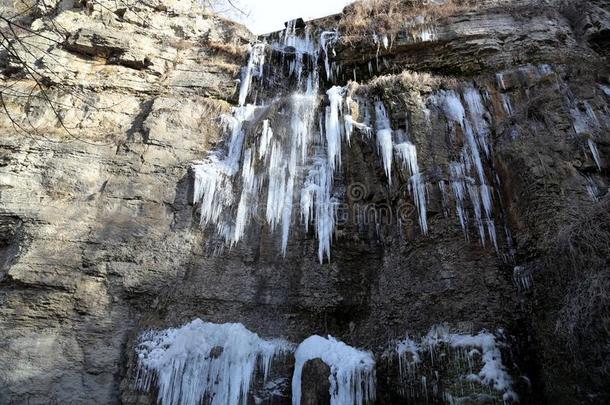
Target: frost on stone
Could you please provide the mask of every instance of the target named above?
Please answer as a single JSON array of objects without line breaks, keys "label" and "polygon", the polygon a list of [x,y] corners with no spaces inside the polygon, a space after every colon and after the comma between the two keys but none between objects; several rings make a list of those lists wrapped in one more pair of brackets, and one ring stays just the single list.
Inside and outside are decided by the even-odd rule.
[{"label": "frost on stone", "polygon": [[375,362],[372,353],[356,349],[331,337],[325,338],[315,335],[302,342],[298,347],[295,353],[295,369],[292,382],[292,405],[300,405],[301,397],[301,383],[303,367],[308,360],[320,359],[330,367],[330,385],[331,405],[362,405],[375,399],[376,395],[375,386]]},{"label": "frost on stone", "polygon": [[144,391],[150,391],[155,385],[158,389],[158,403],[165,405],[198,405],[205,400],[212,405],[240,404],[245,405],[248,399],[248,392],[255,372],[259,370],[266,381],[273,361],[276,356],[290,352],[293,348],[288,342],[281,340],[263,340],[256,334],[249,331],[241,324],[221,324],[207,323],[197,319],[181,327],[158,331],[149,331],[142,334],[136,349],[138,361],[137,388]]}]

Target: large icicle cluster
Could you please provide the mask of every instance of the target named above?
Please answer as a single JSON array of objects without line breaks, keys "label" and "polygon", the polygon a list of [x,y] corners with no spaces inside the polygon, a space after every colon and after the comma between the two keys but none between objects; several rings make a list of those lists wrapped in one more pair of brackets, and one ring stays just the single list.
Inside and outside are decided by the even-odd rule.
[{"label": "large icicle cluster", "polygon": [[[317,107],[320,102],[318,61],[323,59],[327,79],[332,80],[334,68],[329,60],[338,34],[333,31],[322,32],[317,39],[313,38],[307,26],[303,31],[297,30],[296,23],[290,22],[278,42],[257,44],[251,47],[249,61],[242,73],[239,103],[231,116],[223,116],[222,120],[230,137],[226,151],[216,150],[205,160],[192,166],[195,176],[194,201],[200,205],[201,225],[215,227],[216,232],[228,246],[233,246],[244,238],[250,223],[255,219],[264,220],[271,231],[281,233],[281,253],[286,254],[292,224],[297,214],[293,211],[295,203],[301,203],[300,213],[307,231],[312,223],[319,243],[318,254],[320,262],[330,259],[330,249],[336,222],[337,201],[333,195],[334,174],[341,169],[342,147],[345,142],[349,145],[352,134],[356,129],[368,137],[371,133],[370,120],[365,124],[357,122],[352,118],[346,89],[337,85],[325,91],[329,103],[320,112]],[[290,97],[270,100],[270,104],[246,105],[255,79],[263,83],[266,70],[265,54],[269,48],[282,54],[290,77],[295,77],[296,86]],[[377,113],[376,130],[380,154],[389,182],[395,153],[390,122],[382,102],[375,104]],[[407,166],[411,177],[410,187],[420,214],[420,222],[423,232],[427,232],[425,188],[414,149],[404,155],[402,146],[397,146],[396,153],[404,158],[414,158]],[[277,123],[265,115],[273,107],[279,109],[283,118]]]},{"label": "large icicle cluster", "polygon": [[292,382],[292,405],[300,405],[301,397],[301,380],[303,368],[307,361],[319,358],[330,367],[330,383],[331,405],[361,405],[375,399],[375,363],[373,355],[369,352],[360,351],[341,342],[331,337],[325,338],[314,335],[302,342],[297,349],[295,353],[296,364]]},{"label": "large icicle cluster", "polygon": [[[392,350],[398,358],[401,378],[413,378],[424,355],[428,355],[434,361],[436,351],[442,344],[454,351],[456,359],[467,359],[468,368],[471,368],[470,373],[461,377],[467,382],[480,384],[493,389],[501,394],[504,402],[517,401],[518,397],[512,387],[513,382],[503,363],[498,343],[494,334],[482,331],[475,335],[467,334],[451,333],[444,325],[437,325],[431,329],[429,333],[417,342],[408,337],[396,343]],[[475,358],[481,365],[480,370],[472,369]]]},{"label": "large icicle cluster", "polygon": [[462,93],[468,109],[465,109],[459,94],[454,91],[442,91],[431,97],[431,103],[438,106],[444,114],[455,132],[458,128],[462,131],[465,141],[459,159],[450,163],[449,168],[450,183],[455,199],[457,214],[461,225],[466,235],[469,223],[469,217],[466,207],[466,198],[468,197],[472,206],[475,225],[478,230],[480,242],[484,245],[488,237],[494,247],[498,249],[495,224],[493,214],[493,203],[492,188],[488,183],[483,164],[483,159],[491,156],[492,151],[489,125],[485,118],[485,110],[480,92],[471,86]]},{"label": "large icicle cluster", "polygon": [[[330,61],[338,34],[334,31],[323,31],[316,38],[310,31],[310,27],[298,28],[296,22],[291,22],[275,42],[257,44],[251,47],[250,58],[242,73],[239,103],[231,116],[223,116],[222,120],[230,137],[225,150],[215,151],[204,161],[194,165],[195,182],[194,201],[199,204],[202,226],[213,228],[227,246],[233,246],[242,240],[254,220],[263,221],[270,231],[281,234],[281,253],[286,256],[292,225],[300,215],[306,231],[313,229],[318,240],[319,261],[330,260],[332,241],[336,225],[338,200],[333,192],[335,175],[341,169],[343,147],[350,145],[352,135],[356,129],[367,143],[372,137],[390,187],[395,180],[395,166],[408,178],[408,189],[416,205],[421,233],[428,234],[427,206],[429,190],[425,173],[420,168],[416,145],[407,130],[395,129],[383,101],[358,100],[358,114],[363,121],[358,123],[352,116],[352,101],[350,88],[334,86],[322,93],[319,65],[324,66],[326,79],[332,81],[335,69]],[[493,188],[487,178],[484,162],[492,159],[491,130],[484,104],[486,94],[473,87],[468,87],[460,93],[454,90],[442,90],[430,97],[428,106],[446,117],[454,140],[464,139],[458,155],[449,163],[448,184],[443,179],[439,184],[446,215],[450,211],[447,204],[453,194],[457,216],[467,237],[471,226],[478,230],[479,239],[484,246],[488,240],[498,250],[493,208]],[[280,53],[287,81],[295,87],[291,95],[258,101],[257,105],[248,104],[252,87],[266,84],[265,73],[279,69],[265,65],[266,61],[278,59],[265,57],[268,52]],[[593,140],[588,141],[595,162],[601,167],[601,159]],[[581,119],[580,128],[591,124],[594,114],[586,112],[587,120]],[[513,113],[508,95],[502,100],[507,114]],[[504,80],[500,74],[498,79],[501,86]],[[430,110],[423,110],[429,118]],[[294,207],[300,203],[300,211]]]},{"label": "large icicle cluster", "polygon": [[265,379],[268,375],[273,358],[278,355],[292,350],[291,345],[281,340],[263,340],[240,324],[212,324],[197,319],[180,328],[161,331],[150,331],[143,334],[137,347],[138,365],[137,387],[148,392],[155,382],[159,390],[158,401],[164,405],[199,405],[205,398],[213,405],[246,404],[248,399],[248,391],[258,363]]}]

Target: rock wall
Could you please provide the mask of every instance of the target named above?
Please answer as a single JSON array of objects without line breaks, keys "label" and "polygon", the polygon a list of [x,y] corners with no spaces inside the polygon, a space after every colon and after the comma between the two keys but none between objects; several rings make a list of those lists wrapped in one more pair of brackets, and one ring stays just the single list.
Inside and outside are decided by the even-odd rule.
[{"label": "rock wall", "polygon": [[[197,206],[193,204],[191,164],[222,143],[223,133],[218,116],[237,103],[239,69],[247,60],[247,44],[255,39],[242,27],[200,11],[189,2],[168,0],[127,4],[100,0],[79,2],[49,2],[19,23],[37,33],[2,54],[2,115],[0,127],[0,403],[153,403],[155,397],[133,389],[135,363],[133,347],[141,330],[179,325],[198,318],[213,322],[240,322],[263,336],[281,336],[298,343],[312,334],[329,334],[378,354],[378,403],[407,402],[396,385],[396,369],[381,356],[391,340],[427,332],[434,324],[445,323],[464,332],[505,329],[512,342],[511,368],[523,403],[604,403],[608,398],[608,251],[608,169],[610,119],[607,33],[610,22],[608,2],[492,2],[434,21],[435,38],[429,42],[398,35],[387,49],[366,38],[359,45],[336,43],[336,84],[348,84],[353,96],[384,101],[396,130],[408,120],[423,171],[429,180],[429,235],[422,235],[412,210],[406,223],[359,226],[350,219],[337,228],[330,263],[319,264],[313,232],[294,231],[285,258],[279,256],[279,242],[263,225],[249,232],[244,243],[213,255],[214,237],[198,225]],[[492,129],[493,155],[488,162],[498,176],[494,191],[500,250],[478,244],[474,229],[468,242],[455,216],[445,215],[442,192],[432,186],[444,179],[452,155],[452,125],[439,115],[426,124],[424,99],[443,90],[461,91],[471,85],[486,92],[486,120]],[[348,212],[358,205],[405,204],[405,175],[388,188],[376,150],[364,137],[355,139],[343,155],[344,166],[335,183],[343,185]],[[289,402],[289,360],[275,371],[281,395],[268,393],[257,381],[254,392],[268,401]],[[319,377],[308,396],[313,403],[324,397]],[[594,140],[602,160],[597,167],[587,140]],[[427,389],[409,401],[429,401]],[[325,374],[324,365],[313,363],[311,372]],[[339,16],[312,23],[326,27]],[[276,96],[288,95],[279,82]],[[20,60],[37,67],[33,73]],[[591,122],[590,108],[599,122]]]}]

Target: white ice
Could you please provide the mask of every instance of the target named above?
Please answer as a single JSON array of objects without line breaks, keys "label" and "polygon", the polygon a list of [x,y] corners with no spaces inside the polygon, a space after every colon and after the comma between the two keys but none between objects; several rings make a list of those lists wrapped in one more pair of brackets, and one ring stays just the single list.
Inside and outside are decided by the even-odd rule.
[{"label": "white ice", "polygon": [[243,72],[241,82],[239,97],[239,106],[244,106],[249,92],[253,77],[263,77],[263,70],[265,58],[265,44],[256,44],[251,47],[249,59],[248,63]]},{"label": "white ice", "polygon": [[375,109],[376,117],[375,124],[378,149],[381,155],[385,172],[388,178],[388,181],[391,185],[391,177],[393,154],[393,145],[391,123],[384,105],[380,100],[375,103]]},{"label": "white ice", "polygon": [[395,345],[395,351],[400,363],[405,356],[413,362],[420,362],[422,353],[429,353],[432,357],[438,345],[445,344],[451,348],[463,351],[468,356],[481,355],[482,368],[477,373],[466,376],[469,381],[489,386],[501,393],[504,401],[517,401],[518,397],[512,387],[513,381],[504,366],[498,344],[494,335],[484,331],[478,333],[477,335],[450,333],[447,327],[443,325],[437,325],[432,327],[428,334],[422,338],[420,342],[416,342],[408,337]]},{"label": "white ice", "polygon": [[146,332],[141,336],[136,351],[138,358],[138,369],[137,388],[148,392],[155,382],[159,390],[158,402],[163,405],[199,405],[204,398],[209,398],[212,405],[247,404],[250,385],[258,364],[265,380],[275,356],[292,351],[292,346],[284,340],[262,340],[258,335],[249,331],[241,324],[212,324],[197,319],[179,328]]},{"label": "white ice", "polygon": [[320,359],[330,367],[330,383],[331,405],[362,405],[375,399],[376,395],[375,386],[375,361],[372,353],[356,349],[331,337],[325,338],[315,335],[302,342],[298,347],[295,353],[295,368],[292,383],[292,405],[300,405],[301,397],[301,383],[303,367],[308,360]]}]

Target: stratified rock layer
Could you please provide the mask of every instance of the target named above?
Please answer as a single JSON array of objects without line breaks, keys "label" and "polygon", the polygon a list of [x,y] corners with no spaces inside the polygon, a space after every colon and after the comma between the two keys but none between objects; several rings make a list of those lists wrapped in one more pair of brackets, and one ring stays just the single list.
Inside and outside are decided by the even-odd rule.
[{"label": "stratified rock layer", "polygon": [[[319,264],[313,233],[293,232],[285,259],[279,255],[279,241],[264,228],[250,231],[245,242],[218,255],[209,254],[208,234],[199,227],[189,167],[224,139],[218,116],[237,102],[239,68],[245,63],[250,34],[242,27],[198,11],[190,2],[163,0],[122,7],[114,1],[101,1],[57,2],[21,22],[44,36],[31,36],[32,54],[15,44],[15,52],[38,69],[37,82],[15,59],[1,53],[2,105],[0,148],[0,403],[150,403],[155,396],[134,391],[134,348],[139,332],[149,327],[167,328],[199,318],[213,322],[241,322],[261,336],[283,336],[297,343],[312,334],[332,334],[353,345],[382,353],[390,340],[404,337],[406,330],[421,335],[440,322],[467,332],[503,328],[514,337],[514,372],[523,402],[602,403],[608,400],[607,296],[598,295],[609,283],[607,273],[607,241],[610,140],[608,49],[609,10],[607,1],[492,3],[437,21],[434,40],[423,42],[398,35],[387,49],[366,38],[356,48],[338,42],[334,62],[341,67],[337,85],[355,77],[362,85],[349,87],[353,95],[384,101],[395,128],[403,127],[407,115],[422,170],[429,179],[446,180],[435,168],[446,168],[453,152],[447,147],[448,123],[440,119],[427,124],[423,99],[437,91],[474,86],[487,91],[494,154],[490,160],[498,176],[496,211],[512,238],[499,226],[500,253],[479,244],[475,236],[468,241],[454,216],[444,216],[441,192],[431,190],[428,205],[429,235],[421,235],[413,209],[400,229],[394,224],[361,227],[348,221],[337,229],[330,263]],[[397,206],[404,202],[404,178],[389,188],[377,152],[363,139],[355,137],[343,157],[344,166],[336,182],[344,184],[348,210],[358,204]],[[379,359],[378,403],[403,401],[391,364]],[[257,399],[289,403],[290,364],[275,370],[273,394],[257,386]],[[587,105],[595,112],[600,127],[575,130],[574,110],[586,117]],[[581,241],[606,262],[571,262]],[[602,161],[598,169],[586,141],[594,137]],[[324,365],[311,362],[307,376],[325,375]],[[319,380],[307,394],[315,402],[322,394]],[[578,294],[595,297],[595,303],[583,307]],[[521,274],[530,274],[534,286],[525,290]],[[427,401],[425,390],[411,401]],[[595,321],[577,312],[585,307]],[[354,183],[363,188],[354,199]],[[399,73],[406,69],[430,74]],[[509,96],[511,111],[502,102]]]}]

